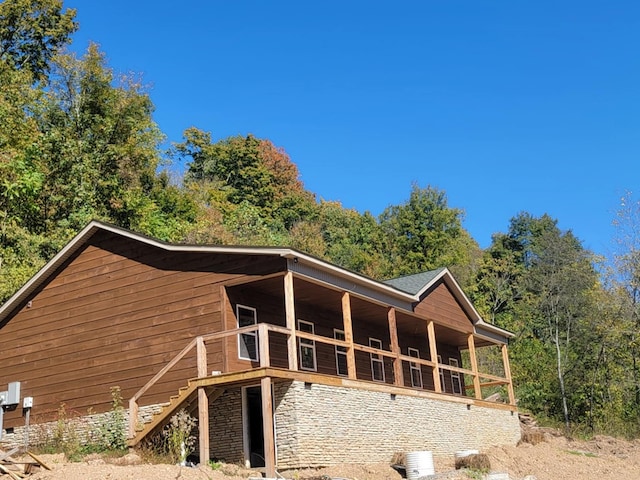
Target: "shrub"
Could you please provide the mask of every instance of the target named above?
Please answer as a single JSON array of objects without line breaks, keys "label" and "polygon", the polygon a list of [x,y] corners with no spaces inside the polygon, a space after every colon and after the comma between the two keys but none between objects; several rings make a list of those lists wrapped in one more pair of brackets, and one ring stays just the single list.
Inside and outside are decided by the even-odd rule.
[{"label": "shrub", "polygon": [[126,443],[126,435],[125,414],[122,402],[122,396],[120,386],[111,387],[112,406],[111,410],[104,418],[98,428],[97,443],[101,450],[125,450],[127,446]]},{"label": "shrub", "polygon": [[188,414],[183,408],[173,416],[163,430],[162,434],[165,452],[173,463],[177,463],[184,464],[188,455],[192,453],[197,439],[191,434],[197,423],[196,419]]}]

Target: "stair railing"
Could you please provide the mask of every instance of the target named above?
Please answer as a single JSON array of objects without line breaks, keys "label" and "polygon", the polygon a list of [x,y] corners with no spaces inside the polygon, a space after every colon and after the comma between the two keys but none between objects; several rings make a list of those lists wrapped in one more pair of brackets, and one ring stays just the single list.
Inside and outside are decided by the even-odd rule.
[{"label": "stair railing", "polygon": [[264,323],[260,323],[239,328],[199,336],[194,338],[153,377],[129,399],[129,421],[128,430],[129,438],[135,437],[139,410],[139,399],[181,360],[195,348],[196,350],[197,374],[198,378],[206,377],[208,373],[206,342],[218,340],[246,333],[258,331],[259,353],[259,361],[260,367],[270,367],[269,332],[278,332],[288,336],[292,333],[286,328]]}]

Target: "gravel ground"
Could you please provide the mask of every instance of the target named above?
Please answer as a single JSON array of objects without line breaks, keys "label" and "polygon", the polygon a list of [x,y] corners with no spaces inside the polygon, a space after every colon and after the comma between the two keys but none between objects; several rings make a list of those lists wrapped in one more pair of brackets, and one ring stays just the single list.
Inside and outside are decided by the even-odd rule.
[{"label": "gravel ground", "polygon": [[[482,451],[489,456],[493,472],[507,473],[511,480],[604,480],[608,479],[625,480],[640,480],[640,441],[631,442],[602,436],[589,441],[577,441],[547,433],[544,441],[535,445],[523,444],[517,447],[493,447]],[[67,462],[63,455],[44,455],[40,457],[52,470],[41,469],[27,478],[30,480],[235,480],[245,480],[251,477],[260,477],[256,472],[234,465],[223,464],[216,471],[206,467],[193,468],[170,465],[145,464],[135,453],[119,458],[109,458],[93,455],[85,458],[83,462],[73,463]],[[324,480],[339,478],[358,480],[401,480],[400,475],[387,464],[372,465],[342,465],[319,469],[309,469],[280,472],[286,479],[305,480],[303,479]],[[432,480],[455,480],[468,478],[462,471],[455,471],[453,457],[440,458],[435,457],[434,464],[437,475]],[[0,474],[0,480],[9,480],[9,476]]]}]

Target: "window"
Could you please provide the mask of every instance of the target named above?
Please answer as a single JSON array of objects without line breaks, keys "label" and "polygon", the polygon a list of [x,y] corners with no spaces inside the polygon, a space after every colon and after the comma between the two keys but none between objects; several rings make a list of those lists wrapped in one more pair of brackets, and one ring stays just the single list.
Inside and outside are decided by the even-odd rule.
[{"label": "window", "polygon": [[[410,362],[410,368],[412,387],[423,388],[421,367],[418,363]],[[419,350],[414,348],[408,347],[408,356],[415,358],[420,358]]]},{"label": "window", "polygon": [[[315,341],[303,338],[299,338],[299,345],[300,367],[303,370],[316,371],[316,360]],[[314,334],[314,324],[303,320],[298,320],[298,330],[302,332]]]},{"label": "window", "polygon": [[[251,332],[243,333],[238,336],[238,348],[239,358],[242,359],[254,361],[258,361],[258,352],[257,331],[253,331]],[[236,315],[238,328],[257,324],[257,312],[255,308],[245,306],[237,304],[236,309]]]},{"label": "window", "polygon": [[[347,357],[347,347],[339,346],[335,345],[336,371],[338,375],[344,376],[348,376]],[[334,339],[343,341],[346,339],[344,331],[338,329],[334,329]]]},{"label": "window", "polygon": [[[385,376],[383,358],[381,354],[370,353],[372,373],[372,379],[375,381],[385,382]],[[369,338],[369,346],[373,348],[382,350],[382,341],[373,338]]]},{"label": "window", "polygon": [[[452,371],[451,374],[451,380],[453,393],[458,394],[462,394],[462,389],[460,373]],[[459,367],[459,363],[457,359],[453,358],[449,358],[449,365],[455,367]]]},{"label": "window", "polygon": [[[444,371],[439,367],[439,373],[441,390],[442,392],[446,392],[446,388],[444,375]],[[441,355],[437,355],[437,360],[438,364],[442,364],[442,359]]]}]

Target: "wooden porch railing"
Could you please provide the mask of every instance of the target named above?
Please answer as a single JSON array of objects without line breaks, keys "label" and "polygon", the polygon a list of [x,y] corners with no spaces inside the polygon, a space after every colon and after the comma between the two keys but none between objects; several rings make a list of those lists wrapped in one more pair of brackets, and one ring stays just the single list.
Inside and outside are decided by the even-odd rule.
[{"label": "wooden porch railing", "polygon": [[[168,363],[152,378],[132,396],[129,402],[129,438],[135,437],[139,407],[139,399],[195,348],[196,356],[197,377],[207,377],[208,373],[206,343],[257,331],[258,351],[258,358],[260,367],[270,367],[269,336],[271,332],[283,334],[289,338],[292,333],[288,328],[264,323],[258,324],[195,337]],[[429,367],[436,370],[435,378],[440,370],[446,370],[467,375],[474,379],[474,384],[463,388],[475,388],[476,384],[482,387],[496,385],[506,385],[512,389],[509,378],[505,378],[436,362],[366,346],[332,338],[313,334],[296,330],[294,336],[316,342],[355,350],[377,355],[397,361],[411,363]],[[479,378],[491,380],[480,384]],[[395,378],[396,386],[403,386]],[[439,384],[435,390],[440,393]],[[293,365],[290,358],[289,365]],[[475,398],[479,398],[477,391]]]},{"label": "wooden porch railing", "polygon": [[139,399],[163,377],[181,360],[195,348],[196,352],[197,376],[204,377],[208,375],[208,370],[206,348],[206,342],[220,340],[229,337],[257,331],[259,344],[259,361],[262,368],[270,365],[269,354],[268,333],[271,331],[288,335],[290,334],[288,329],[270,324],[260,323],[261,324],[252,325],[235,329],[199,336],[193,339],[170,361],[153,377],[130,398],[129,403],[129,437],[135,436],[139,407],[138,403]]}]

